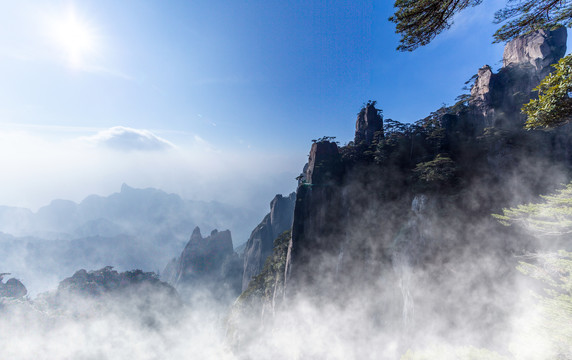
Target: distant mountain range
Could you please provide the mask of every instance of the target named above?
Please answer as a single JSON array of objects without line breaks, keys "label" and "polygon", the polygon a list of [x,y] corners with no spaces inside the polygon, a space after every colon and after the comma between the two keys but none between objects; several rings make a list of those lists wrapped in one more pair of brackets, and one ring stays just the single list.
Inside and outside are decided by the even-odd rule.
[{"label": "distant mountain range", "polygon": [[10,272],[23,280],[32,291],[36,291],[51,288],[64,277],[79,268],[99,268],[110,265],[120,270],[138,268],[148,271],[161,270],[171,258],[181,252],[193,229],[197,226],[210,229],[231,229],[236,244],[240,245],[247,240],[251,230],[263,215],[250,209],[233,207],[222,203],[184,200],[180,196],[152,188],[136,189],[123,184],[119,192],[106,197],[94,195],[89,196],[79,203],[66,200],[56,200],[34,212],[24,208],[0,206],[0,251],[3,255],[0,271]]}]

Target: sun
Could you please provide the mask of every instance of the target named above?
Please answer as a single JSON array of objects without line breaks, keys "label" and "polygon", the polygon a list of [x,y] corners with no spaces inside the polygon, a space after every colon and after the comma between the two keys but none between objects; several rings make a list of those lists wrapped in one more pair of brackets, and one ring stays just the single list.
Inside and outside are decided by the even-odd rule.
[{"label": "sun", "polygon": [[81,67],[85,64],[87,57],[93,54],[97,47],[97,36],[96,29],[86,20],[80,17],[73,8],[69,8],[65,15],[58,19],[53,21],[52,28],[52,36],[59,48],[63,51],[63,55],[71,67]]}]

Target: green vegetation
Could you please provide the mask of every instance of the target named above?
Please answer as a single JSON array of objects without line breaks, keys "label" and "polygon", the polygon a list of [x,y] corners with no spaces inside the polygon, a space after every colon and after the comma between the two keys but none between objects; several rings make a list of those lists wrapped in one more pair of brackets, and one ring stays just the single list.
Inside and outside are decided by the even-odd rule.
[{"label": "green vegetation", "polygon": [[569,95],[572,94],[572,55],[568,55],[554,65],[555,70],[545,78],[541,82],[534,90],[538,92],[538,99],[533,99],[528,103],[523,106],[522,110],[528,118],[524,128],[531,129],[542,127],[547,128],[562,125],[572,120],[572,100]]},{"label": "green vegetation", "polygon": [[508,22],[497,30],[494,36],[496,42],[503,42],[511,40],[519,36],[530,33],[539,29],[548,29],[553,30],[561,26],[572,27],[572,1],[568,0],[522,0],[518,1],[512,0],[508,0],[507,5],[504,9],[498,10],[495,14],[495,23],[499,24],[504,22]]},{"label": "green vegetation", "polygon": [[[524,257],[517,268],[520,272],[537,281],[542,288],[542,293],[534,294],[537,301],[535,310],[539,315],[539,319],[526,326],[533,337],[542,339],[550,345],[550,354],[545,354],[546,358],[572,358],[572,253],[561,250],[556,252],[541,254],[531,254]],[[523,205],[510,209],[503,209],[503,215],[493,215],[503,224],[509,226],[514,225],[530,230],[538,236],[558,236],[563,237],[569,242],[569,236],[572,232],[572,183],[550,196],[542,196],[543,202]]]},{"label": "green vegetation", "polygon": [[417,165],[413,171],[417,175],[418,179],[427,182],[444,183],[448,183],[454,178],[456,166],[454,162],[446,155],[442,154],[438,154],[433,160],[417,164]]},{"label": "green vegetation", "polygon": [[278,236],[274,241],[272,255],[267,258],[261,272],[253,278],[248,287],[240,296],[236,302],[241,303],[251,302],[254,300],[261,299],[264,301],[271,301],[274,293],[277,288],[282,288],[284,284],[284,278],[288,246],[291,235],[290,229]]},{"label": "green vegetation", "polygon": [[400,45],[396,48],[401,51],[412,51],[421,46],[427,45],[439,34],[444,30],[449,29],[453,22],[453,16],[458,12],[466,8],[480,4],[483,0],[424,0],[420,1],[410,0],[395,0],[394,7],[398,10],[388,19],[396,24],[396,33],[401,34]]},{"label": "green vegetation", "polygon": [[503,215],[493,214],[502,224],[508,226],[516,224],[531,231],[537,235],[560,235],[572,233],[572,182],[565,187],[556,192],[554,195],[542,196],[543,202],[520,205],[516,207],[508,209],[503,209]]},{"label": "green vegetation", "polygon": [[[396,33],[401,34],[400,45],[396,48],[401,51],[412,51],[431,42],[437,35],[451,27],[455,15],[464,9],[481,4],[482,0],[423,0],[419,1],[411,0],[396,0],[394,4],[396,12],[388,19],[396,24]],[[507,42],[517,37],[539,29],[553,29],[559,26],[572,27],[572,0],[526,0],[520,1],[508,0],[505,8],[498,10],[495,14],[495,24],[506,23],[494,33],[494,42]]]},{"label": "green vegetation", "polygon": [[545,336],[551,345],[556,358],[568,359],[572,357],[572,252],[558,251],[557,253],[539,254],[528,257],[526,261],[521,261],[517,269],[524,274],[541,282],[545,287],[543,293],[537,295],[538,304],[541,318],[539,323],[535,325],[534,331],[541,336]]},{"label": "green vegetation", "polygon": [[[467,8],[479,5],[483,0],[424,0],[420,1],[408,0],[396,0],[394,4],[396,12],[388,19],[396,24],[396,33],[401,34],[400,45],[396,48],[401,51],[412,51],[431,42],[441,32],[451,27],[455,14]],[[495,13],[495,24],[506,23],[494,33],[494,42],[506,42],[539,29],[548,29],[553,30],[561,26],[572,27],[572,0],[508,0],[506,6]],[[572,56],[568,55],[555,65],[556,71],[546,77],[535,90],[539,92],[539,99],[533,99],[521,109],[527,114],[528,118],[525,127],[529,129],[541,127],[553,127],[561,125],[572,120],[572,101],[569,95],[572,91]]]}]

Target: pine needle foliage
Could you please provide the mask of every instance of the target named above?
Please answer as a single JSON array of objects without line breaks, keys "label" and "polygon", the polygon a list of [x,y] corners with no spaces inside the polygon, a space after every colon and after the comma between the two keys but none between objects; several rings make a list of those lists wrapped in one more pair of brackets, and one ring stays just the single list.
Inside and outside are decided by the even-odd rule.
[{"label": "pine needle foliage", "polygon": [[572,253],[561,250],[556,253],[534,254],[527,257],[526,261],[521,261],[517,269],[526,275],[540,281],[544,286],[543,294],[536,294],[541,315],[541,320],[536,331],[547,337],[557,358],[568,359],[572,357]]},{"label": "pine needle foliage", "polygon": [[[428,44],[443,31],[449,29],[453,24],[455,15],[468,8],[481,4],[483,0],[396,0],[394,4],[395,14],[388,19],[396,24],[396,31],[401,37],[397,50],[404,51],[411,51]],[[508,0],[505,7],[494,14],[494,22],[498,24],[505,23],[494,34],[494,42],[507,42],[515,38],[532,32],[539,29],[554,29],[560,26],[572,27],[572,0]]]},{"label": "pine needle foliage", "polygon": [[415,0],[395,0],[394,7],[398,10],[388,19],[396,24],[396,33],[401,34],[400,45],[396,48],[401,51],[412,51],[431,42],[434,38],[444,30],[449,29],[453,23],[453,16],[458,12],[470,6],[475,6],[481,3],[483,0],[423,0],[419,1]]},{"label": "pine needle foliage", "polygon": [[538,98],[532,100],[523,106],[522,110],[527,116],[527,120],[525,124],[525,129],[546,128],[550,128],[559,126],[572,121],[572,53],[559,60],[559,62],[553,65],[555,70],[542,80],[541,83],[533,90],[538,92]]},{"label": "pine needle foliage", "polygon": [[494,42],[504,42],[509,41],[519,36],[527,34],[539,29],[548,29],[553,30],[560,26],[572,27],[572,1],[568,0],[508,0],[505,8],[496,12],[494,22],[497,24],[507,22],[494,33]]},{"label": "pine needle foliage", "polygon": [[496,213],[492,215],[504,225],[509,226],[516,224],[530,231],[536,235],[559,235],[572,234],[572,182],[565,187],[559,190],[553,195],[542,196],[543,201],[539,203],[534,203],[519,205],[513,208],[505,208],[502,215]]}]

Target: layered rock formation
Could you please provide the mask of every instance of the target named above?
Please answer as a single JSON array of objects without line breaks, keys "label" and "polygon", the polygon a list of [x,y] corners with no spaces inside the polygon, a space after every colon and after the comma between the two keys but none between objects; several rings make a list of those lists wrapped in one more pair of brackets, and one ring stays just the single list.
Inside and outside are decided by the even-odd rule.
[{"label": "layered rock formation", "polygon": [[520,113],[520,106],[536,95],[532,91],[552,69],[551,65],[555,63],[564,56],[566,49],[567,31],[562,27],[553,31],[541,30],[513,40],[506,45],[503,57],[503,67],[496,73],[487,65],[479,69],[475,83],[471,90],[471,98],[470,102],[473,112],[472,121],[478,133],[487,127],[517,128],[521,126],[525,119],[524,115]]},{"label": "layered rock formation", "polygon": [[242,263],[238,255],[234,252],[230,230],[221,231],[213,230],[208,237],[203,238],[199,228],[196,227],[180,256],[168,263],[161,277],[184,293],[207,291],[217,299],[236,297],[240,292],[242,287]]},{"label": "layered rock formation", "polygon": [[506,45],[503,56],[503,66],[506,67],[521,65],[530,65],[543,77],[547,75],[551,65],[555,63],[564,56],[566,49],[567,32],[565,28],[561,27],[553,31],[545,30],[539,30],[528,35],[514,39]]},{"label": "layered rock formation", "polygon": [[270,204],[270,213],[267,214],[259,225],[253,230],[251,235],[246,244],[243,256],[244,258],[244,269],[242,281],[242,291],[246,290],[252,278],[260,273],[267,258],[272,252],[274,240],[281,234],[291,228],[293,219],[295,199],[295,193],[291,193],[287,198],[277,194]]}]

